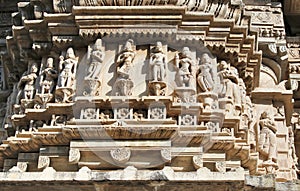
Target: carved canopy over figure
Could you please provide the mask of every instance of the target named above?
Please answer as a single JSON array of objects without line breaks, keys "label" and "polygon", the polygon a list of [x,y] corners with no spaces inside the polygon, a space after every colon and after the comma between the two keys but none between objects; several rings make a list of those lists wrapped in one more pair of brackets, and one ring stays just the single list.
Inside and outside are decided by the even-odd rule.
[{"label": "carved canopy over figure", "polygon": [[78,61],[74,53],[74,51],[72,47],[68,48],[65,60],[63,56],[60,56],[59,69],[60,72],[58,80],[58,87],[64,87],[73,88],[75,79],[76,70]]},{"label": "carved canopy over figure", "polygon": [[161,42],[159,40],[156,44],[156,45],[152,50],[152,52],[150,56],[150,64],[152,73],[152,77],[153,81],[163,81],[166,75],[166,57],[164,53],[163,52],[163,47]]},{"label": "carved canopy over figure", "polygon": [[23,76],[21,78],[18,84],[18,93],[17,97],[16,104],[19,104],[22,98],[26,100],[32,100],[34,96],[35,86],[35,81],[37,77],[37,74],[36,74],[38,70],[37,65],[36,63],[32,63],[32,64],[29,71],[25,72]]},{"label": "carved canopy over figure", "polygon": [[197,78],[198,85],[199,85],[201,90],[204,92],[212,91],[214,87],[215,80],[214,78],[216,74],[214,69],[213,62],[212,58],[206,53],[204,53],[201,58],[199,68],[200,73],[199,74]]},{"label": "carved canopy over figure", "polygon": [[275,124],[274,120],[271,119],[268,112],[267,113],[266,111],[262,113],[259,121],[260,129],[261,127],[259,142],[258,144],[260,153],[261,153],[266,156],[267,156],[267,162],[272,162],[276,163],[277,162],[277,158],[276,153],[277,153],[276,142],[276,136],[277,128]]},{"label": "carved canopy over figure", "polygon": [[189,48],[188,47],[184,47],[181,53],[175,55],[175,64],[177,68],[177,73],[176,77],[178,82],[178,85],[181,87],[194,87],[194,85],[195,85],[193,81],[195,78],[195,73],[193,70],[193,68],[195,64],[191,57],[191,52]]},{"label": "carved canopy over figure", "polygon": [[238,86],[239,81],[238,72],[235,68],[230,66],[230,64],[225,61],[221,61],[221,62],[219,65],[219,73],[220,80],[223,85],[220,92],[221,96],[225,96],[228,100],[232,100],[235,107],[240,109],[241,107],[241,98],[239,84]]},{"label": "carved canopy over figure", "polygon": [[129,39],[125,44],[124,49],[123,49],[118,57],[117,62],[117,72],[120,77],[128,79],[129,77],[129,70],[131,69],[135,55],[135,52],[133,44],[134,44],[133,40],[131,39]]},{"label": "carved canopy over figure", "polygon": [[86,77],[85,78],[86,80],[93,79],[98,79],[99,77],[100,72],[102,68],[102,65],[105,54],[103,50],[102,49],[102,41],[101,39],[97,39],[95,43],[91,48],[90,45],[88,50],[87,57],[87,61],[89,62],[88,73]]},{"label": "carved canopy over figure", "polygon": [[55,86],[55,81],[58,75],[57,72],[53,66],[53,58],[48,58],[47,60],[47,64],[45,69],[41,72],[40,77],[41,75],[40,82],[41,90],[41,94],[52,94]]}]

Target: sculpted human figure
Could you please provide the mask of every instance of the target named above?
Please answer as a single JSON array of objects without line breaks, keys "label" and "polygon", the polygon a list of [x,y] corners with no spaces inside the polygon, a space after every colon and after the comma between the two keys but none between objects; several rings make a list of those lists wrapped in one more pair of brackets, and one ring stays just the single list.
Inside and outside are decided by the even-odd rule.
[{"label": "sculpted human figure", "polygon": [[276,136],[277,128],[275,124],[274,120],[272,120],[268,113],[269,112],[263,112],[261,115],[259,122],[260,128],[261,128],[259,141],[258,145],[259,147],[259,151],[263,154],[267,156],[267,162],[275,162],[275,164],[277,160],[276,151],[277,151],[276,146]]},{"label": "sculpted human figure", "polygon": [[[19,102],[22,98],[26,100],[29,100],[33,99],[34,95],[35,87],[35,81],[37,77],[37,74],[36,74],[38,70],[36,62],[31,65],[30,71],[24,74],[21,78],[18,84],[18,89],[17,104],[19,104]],[[23,96],[22,94],[23,91]]]},{"label": "sculpted human figure", "polygon": [[197,80],[198,84],[203,92],[205,92],[212,91],[213,89],[214,82],[213,75],[214,77],[213,70],[212,60],[210,57],[207,53],[204,53],[201,58],[199,68],[200,73],[199,74],[197,78]]},{"label": "sculpted human figure", "polygon": [[130,80],[130,76],[129,72],[133,65],[133,62],[135,55],[134,43],[132,39],[129,39],[125,44],[124,48],[119,55],[117,61],[116,66],[117,64],[117,77],[115,87],[115,94],[119,96],[126,96],[131,95],[131,90],[133,87],[133,83],[131,79]]},{"label": "sculpted human figure", "polygon": [[128,79],[129,77],[129,71],[132,66],[132,62],[133,62],[135,56],[135,52],[133,46],[133,41],[134,40],[130,39],[125,43],[125,47],[124,48],[118,57],[117,62],[117,73],[118,73],[120,77]]},{"label": "sculpted human figure", "polygon": [[153,50],[150,56],[150,64],[152,73],[153,81],[163,81],[166,75],[166,57],[164,53],[163,52],[163,48],[162,43],[158,41],[153,49]]},{"label": "sculpted human figure", "polygon": [[59,69],[60,72],[58,80],[58,87],[67,87],[72,88],[74,84],[75,77],[77,64],[78,62],[76,57],[75,56],[73,48],[68,48],[65,59],[63,56],[60,56]]},{"label": "sculpted human figure", "polygon": [[101,39],[97,39],[95,43],[91,48],[91,49],[89,48],[87,55],[87,59],[90,64],[88,68],[88,73],[85,79],[98,79],[99,77],[100,72],[102,68],[102,65],[105,54],[102,49],[102,41]]},{"label": "sculpted human figure", "polygon": [[221,61],[219,65],[220,70],[219,71],[219,76],[223,85],[222,91],[221,94],[224,94],[226,98],[232,100],[235,105],[235,107],[241,108],[241,98],[239,84],[238,86],[239,81],[238,74],[237,70],[233,67],[229,66],[231,65],[225,61]]},{"label": "sculpted human figure", "polygon": [[53,64],[53,58],[48,58],[47,61],[46,67],[41,73],[40,85],[41,87],[41,94],[49,94],[53,93],[53,92],[55,85],[55,81],[58,75],[56,70],[54,69]]},{"label": "sculpted human figure", "polygon": [[184,47],[181,53],[175,55],[175,64],[177,68],[177,79],[180,87],[191,87],[194,85],[192,81],[193,81],[194,78],[192,68],[194,64],[190,54],[191,54],[190,50],[188,47]]}]

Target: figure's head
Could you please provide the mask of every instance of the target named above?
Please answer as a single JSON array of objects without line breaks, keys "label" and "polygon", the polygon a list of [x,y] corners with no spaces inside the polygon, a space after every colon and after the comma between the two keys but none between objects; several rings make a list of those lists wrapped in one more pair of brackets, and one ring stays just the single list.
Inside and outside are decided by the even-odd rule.
[{"label": "figure's head", "polygon": [[93,50],[100,50],[102,46],[102,39],[97,39],[93,47],[92,46]]},{"label": "figure's head", "polygon": [[30,71],[32,73],[36,73],[38,71],[38,67],[36,62],[33,62],[31,66]]},{"label": "figure's head", "polygon": [[54,62],[53,58],[49,57],[47,60],[47,64],[46,67],[49,68],[53,68],[53,62]]},{"label": "figure's head", "polygon": [[159,41],[156,42],[156,47],[161,48],[162,48],[162,43]]},{"label": "figure's head", "polygon": [[265,119],[270,118],[268,112],[264,111],[261,115],[260,119]]},{"label": "figure's head", "polygon": [[190,51],[189,47],[183,47],[182,52],[182,56],[189,57],[190,55]]},{"label": "figure's head", "polygon": [[125,44],[125,48],[123,49],[128,50],[132,50],[133,49],[132,45],[133,47],[134,41],[132,39],[128,39],[130,40],[127,40]]},{"label": "figure's head", "polygon": [[68,47],[66,54],[66,58],[75,58],[75,54],[73,49],[71,46],[69,49]]},{"label": "figure's head", "polygon": [[225,70],[230,68],[230,64],[223,60],[222,60],[219,65],[220,70]]},{"label": "figure's head", "polygon": [[202,63],[208,63],[210,60],[211,59],[208,53],[204,53],[203,55],[202,53],[201,62]]}]

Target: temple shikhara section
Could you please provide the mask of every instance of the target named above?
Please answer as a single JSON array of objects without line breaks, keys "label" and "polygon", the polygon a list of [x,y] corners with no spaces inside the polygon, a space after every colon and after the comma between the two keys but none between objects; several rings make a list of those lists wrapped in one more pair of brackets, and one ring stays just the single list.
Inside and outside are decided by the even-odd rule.
[{"label": "temple shikhara section", "polygon": [[299,172],[300,142],[300,38],[300,2],[295,0],[279,1],[261,0],[57,0],[0,0],[0,141],[0,190],[62,190],[123,191],[142,190],[152,191],[241,190],[300,190]]}]

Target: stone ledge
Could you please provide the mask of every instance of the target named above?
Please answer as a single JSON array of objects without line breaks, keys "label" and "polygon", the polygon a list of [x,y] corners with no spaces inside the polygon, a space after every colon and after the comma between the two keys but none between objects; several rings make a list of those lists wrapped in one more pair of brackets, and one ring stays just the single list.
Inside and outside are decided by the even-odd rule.
[{"label": "stone ledge", "polygon": [[175,181],[202,182],[224,182],[222,181],[229,182],[244,181],[246,172],[243,168],[238,168],[234,171],[226,172],[212,172],[207,168],[201,168],[194,172],[176,172],[170,167],[166,167],[161,170],[139,170],[132,166],[130,166],[122,170],[117,170],[106,172],[101,172],[91,171],[88,167],[83,167],[77,172],[59,172],[55,171],[52,167],[47,167],[44,171],[40,172],[21,172],[18,167],[14,167],[8,172],[0,172],[0,184],[4,182],[13,182],[36,181],[101,181],[107,181],[105,180],[114,181],[130,180],[149,181],[158,181],[162,180]]}]

